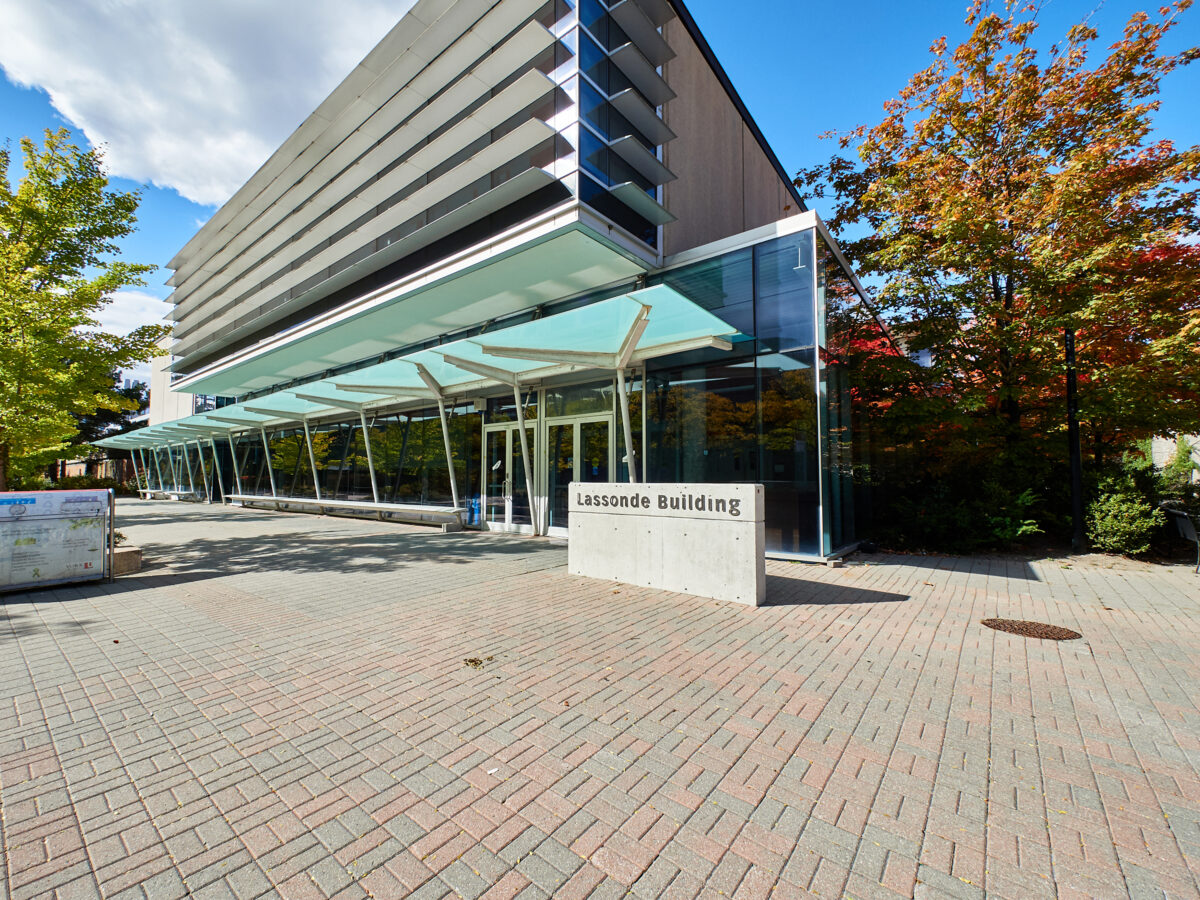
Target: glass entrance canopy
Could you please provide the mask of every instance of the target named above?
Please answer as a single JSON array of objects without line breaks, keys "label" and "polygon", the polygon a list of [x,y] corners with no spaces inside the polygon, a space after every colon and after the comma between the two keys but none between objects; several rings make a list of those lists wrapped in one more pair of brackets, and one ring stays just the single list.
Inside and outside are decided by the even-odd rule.
[{"label": "glass entrance canopy", "polygon": [[[267,432],[301,425],[308,454],[314,456],[309,422],[352,414],[361,420],[367,459],[372,456],[366,415],[386,407],[425,406],[437,402],[456,509],[459,505],[446,412],[446,401],[512,389],[518,421],[523,416],[522,389],[548,379],[594,371],[615,373],[625,448],[630,448],[626,470],[631,480],[638,478],[625,373],[652,359],[699,349],[730,350],[736,330],[668,285],[657,285],[525,323],[450,342],[333,377],[321,379],[189,417],[97,441],[100,446],[141,452],[149,491],[152,469],[145,454],[177,448],[187,457],[188,444],[195,446],[197,459],[203,459],[203,443],[247,433],[261,436],[263,448],[268,446]],[[370,506],[379,506],[382,493],[371,468]],[[185,492],[179,479],[168,489],[159,473],[159,490]],[[271,497],[275,496],[274,476],[268,469]],[[528,470],[530,455],[526,447],[521,455]],[[526,483],[533,483],[532,470],[526,471]]]},{"label": "glass entrance canopy", "polygon": [[185,418],[97,441],[97,445],[121,449],[148,449],[343,413],[410,402],[426,404],[439,395],[467,396],[495,387],[530,383],[555,376],[591,370],[615,371],[636,367],[645,360],[701,348],[729,349],[736,330],[668,285],[658,285],[526,323],[441,345],[331,378],[327,378]]}]

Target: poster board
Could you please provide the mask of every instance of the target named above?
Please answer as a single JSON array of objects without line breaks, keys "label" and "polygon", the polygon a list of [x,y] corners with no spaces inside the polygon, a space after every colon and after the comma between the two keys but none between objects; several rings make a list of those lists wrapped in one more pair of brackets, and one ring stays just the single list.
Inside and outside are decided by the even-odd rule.
[{"label": "poster board", "polygon": [[110,490],[0,492],[0,592],[20,590],[63,583],[101,580],[109,578],[111,572],[113,495]]}]

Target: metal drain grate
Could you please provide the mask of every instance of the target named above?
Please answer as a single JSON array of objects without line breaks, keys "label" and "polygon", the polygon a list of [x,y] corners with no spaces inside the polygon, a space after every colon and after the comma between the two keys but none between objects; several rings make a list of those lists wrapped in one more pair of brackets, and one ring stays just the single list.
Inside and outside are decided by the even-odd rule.
[{"label": "metal drain grate", "polygon": [[1024,620],[998,619],[994,618],[982,620],[982,624],[993,629],[1026,637],[1053,640],[1074,640],[1083,637],[1080,633],[1064,627]]}]

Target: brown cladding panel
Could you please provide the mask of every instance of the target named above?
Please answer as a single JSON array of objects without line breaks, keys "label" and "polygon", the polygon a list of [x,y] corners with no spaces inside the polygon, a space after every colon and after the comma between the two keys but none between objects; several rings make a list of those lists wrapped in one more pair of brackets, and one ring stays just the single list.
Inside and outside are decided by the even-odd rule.
[{"label": "brown cladding panel", "polygon": [[800,212],[794,196],[778,175],[777,171],[766,156],[749,128],[743,124],[742,129],[743,143],[744,231],[772,223]]},{"label": "brown cladding panel", "polygon": [[668,256],[772,222],[800,211],[793,197],[748,127],[711,67],[679,19],[673,19],[664,27],[664,35],[677,56],[663,67],[665,79],[679,95],[664,106],[664,120],[678,137],[664,146],[664,162],[679,178],[664,187],[664,206],[679,219],[664,227],[663,254]]}]

